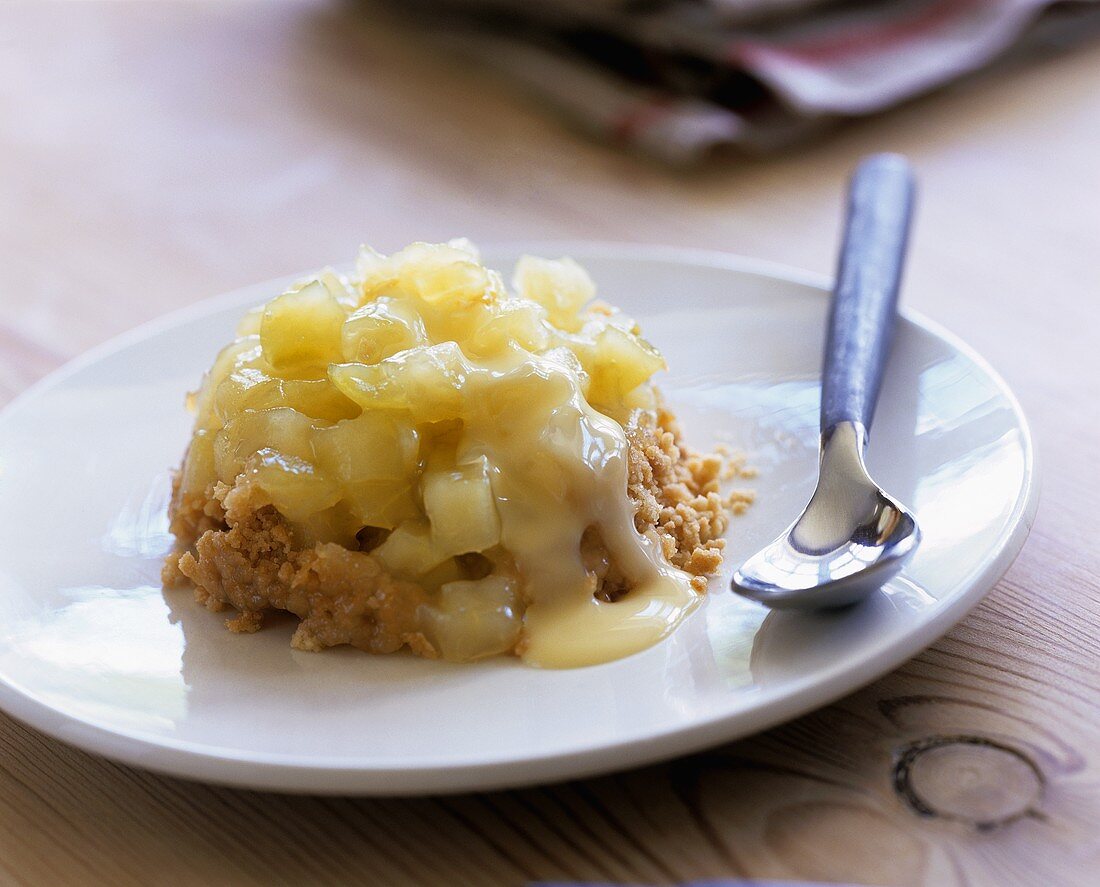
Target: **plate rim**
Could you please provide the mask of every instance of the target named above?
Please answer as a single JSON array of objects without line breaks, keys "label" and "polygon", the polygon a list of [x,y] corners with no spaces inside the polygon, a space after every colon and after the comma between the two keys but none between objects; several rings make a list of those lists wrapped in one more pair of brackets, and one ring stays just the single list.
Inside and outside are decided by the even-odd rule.
[{"label": "plate rim", "polygon": [[[686,726],[672,726],[644,737],[551,753],[452,763],[411,759],[372,766],[369,759],[334,764],[297,755],[246,752],[104,725],[51,708],[0,676],[0,708],[18,720],[58,740],[109,759],[172,776],[244,788],[315,794],[402,796],[494,790],[579,778],[642,766],[748,736],[827,705],[874,682],[936,641],[983,599],[1013,563],[1028,538],[1038,506],[1040,487],[1038,456],[1030,425],[1016,394],[989,361],[951,331],[917,311],[901,307],[902,319],[947,344],[984,372],[1011,408],[1021,432],[1025,457],[1023,483],[1002,537],[984,560],[982,568],[927,622],[900,639],[873,647],[858,661],[842,661],[826,672],[801,676],[765,706],[728,713]],[[710,249],[606,241],[528,240],[485,244],[483,254],[568,254],[580,259],[640,259],[722,269],[811,288],[827,296],[831,278],[776,262]],[[149,338],[247,301],[251,294],[273,290],[313,273],[306,271],[240,287],[167,312],[92,347],[35,382],[0,409],[0,424],[27,403],[90,365]]]}]

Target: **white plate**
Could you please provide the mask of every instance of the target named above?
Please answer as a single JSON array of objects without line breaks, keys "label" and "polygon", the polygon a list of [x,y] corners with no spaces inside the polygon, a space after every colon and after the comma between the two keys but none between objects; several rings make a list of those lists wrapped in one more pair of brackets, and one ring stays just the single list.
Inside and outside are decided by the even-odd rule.
[{"label": "white plate", "polygon": [[[186,777],[259,788],[346,794],[407,794],[486,789],[574,777],[650,762],[748,734],[822,705],[887,672],[941,635],[981,598],[1010,564],[1028,533],[1036,503],[1032,442],[1012,393],[983,360],[954,338],[910,312],[900,326],[868,454],[874,477],[919,515],[924,542],[902,576],[857,609],[826,615],[772,614],[727,592],[729,570],[783,528],[809,497],[816,471],[818,372],[826,301],[820,280],[722,254],[635,247],[560,244],[536,248],[544,254],[571,253],[587,265],[605,297],[635,315],[674,368],[662,385],[696,446],[724,441],[747,450],[759,472],[757,505],[732,523],[726,571],[714,581],[708,601],[666,642],[626,660],[577,670],[543,671],[508,658],[457,666],[403,655],[376,657],[345,648],[312,655],[290,649],[290,620],[246,636],[231,634],[185,590],[164,593],[157,577],[170,541],[164,519],[169,475],[190,434],[182,399],[229,336],[243,308],[277,293],[278,283],[249,288],[166,318],[103,346],[34,387],[0,414],[0,707],[60,740],[132,764]],[[498,250],[487,261],[509,269],[518,251]]]}]

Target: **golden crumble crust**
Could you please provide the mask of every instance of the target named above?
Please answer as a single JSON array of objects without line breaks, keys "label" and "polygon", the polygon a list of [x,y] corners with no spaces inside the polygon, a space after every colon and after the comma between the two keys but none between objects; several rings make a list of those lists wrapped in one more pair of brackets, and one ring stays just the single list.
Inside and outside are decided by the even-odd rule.
[{"label": "golden crumble crust", "polygon": [[220,483],[211,490],[212,498],[224,508],[225,526],[203,532],[191,549],[178,558],[175,568],[195,585],[196,601],[216,612],[231,604],[239,613],[225,624],[235,632],[252,632],[261,627],[265,609],[287,610],[302,620],[291,642],[297,649],[315,650],[344,643],[374,653],[393,652],[406,644],[422,656],[435,656],[435,652],[415,627],[415,611],[427,597],[421,586],[400,580],[387,574],[376,557],[329,543],[296,550],[287,522],[250,483],[240,482],[232,488]]},{"label": "golden crumble crust", "polygon": [[656,414],[640,411],[634,414],[626,430],[629,447],[628,494],[636,506],[635,525],[639,532],[656,531],[667,559],[675,566],[693,575],[693,585],[698,591],[706,588],[705,576],[715,573],[721,564],[725,541],[722,537],[728,526],[727,504],[719,491],[725,461],[720,454],[697,454],[684,446],[675,417],[662,408]]}]

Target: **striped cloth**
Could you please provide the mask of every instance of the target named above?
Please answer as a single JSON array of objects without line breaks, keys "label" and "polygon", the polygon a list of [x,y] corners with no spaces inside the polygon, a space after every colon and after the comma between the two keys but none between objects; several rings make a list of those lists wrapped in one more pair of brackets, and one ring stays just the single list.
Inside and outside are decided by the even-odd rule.
[{"label": "striped cloth", "polygon": [[389,0],[404,16],[413,12],[443,40],[482,63],[496,68],[600,138],[678,164],[694,162],[725,145],[760,153],[788,145],[840,119],[878,112],[1029,49],[1055,47],[1100,31],[1099,0],[797,0]]}]

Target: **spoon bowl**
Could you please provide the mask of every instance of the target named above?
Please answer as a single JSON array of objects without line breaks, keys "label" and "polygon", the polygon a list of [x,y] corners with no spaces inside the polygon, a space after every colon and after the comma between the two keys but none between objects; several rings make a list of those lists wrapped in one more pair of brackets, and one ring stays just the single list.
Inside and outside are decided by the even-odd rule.
[{"label": "spoon bowl", "polygon": [[862,455],[866,432],[856,423],[842,423],[823,441],[820,479],[814,494],[802,515],[779,538],[745,562],[733,576],[733,587],[742,595],[776,609],[817,609],[841,607],[855,603],[896,575],[920,540],[920,530],[912,514],[878,487],[867,472]]}]

